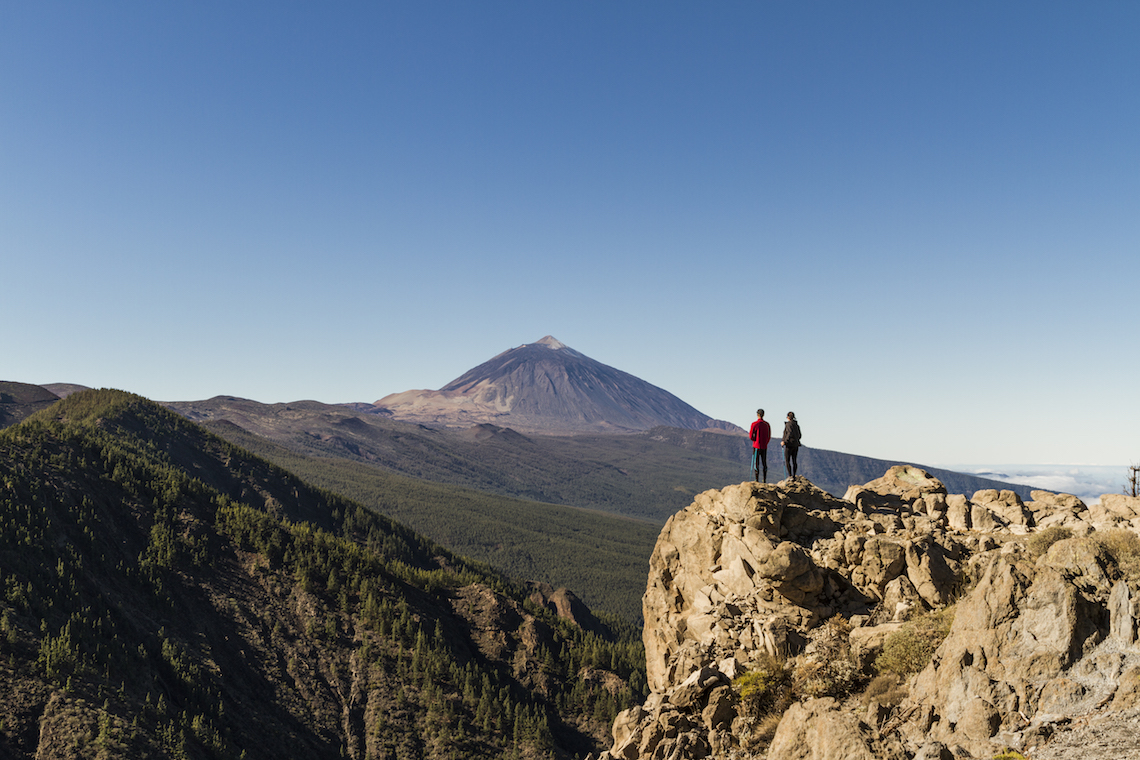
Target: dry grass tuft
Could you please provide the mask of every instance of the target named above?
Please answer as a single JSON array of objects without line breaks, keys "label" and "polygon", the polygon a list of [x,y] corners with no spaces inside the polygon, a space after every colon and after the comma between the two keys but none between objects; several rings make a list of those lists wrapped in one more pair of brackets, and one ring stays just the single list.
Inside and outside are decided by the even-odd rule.
[{"label": "dry grass tuft", "polygon": [[1016,750],[1010,748],[1006,748],[1000,753],[994,756],[991,760],[1027,760],[1026,756]]},{"label": "dry grass tuft", "polygon": [[771,740],[784,713],[792,703],[791,672],[783,659],[763,654],[751,670],[735,679],[732,684],[740,698],[741,715],[745,720],[745,729],[740,738],[743,747],[750,752],[758,753],[766,749]]},{"label": "dry grass tuft", "polygon": [[777,711],[781,714],[791,702],[790,688],[791,682],[791,674],[783,660],[765,653],[751,670],[736,678],[732,685],[739,696],[746,713],[758,718],[771,711]]},{"label": "dry grass tuft", "polygon": [[875,670],[881,674],[893,673],[903,679],[923,669],[930,661],[935,651],[948,634],[952,625],[955,607],[951,606],[913,619],[889,637],[875,662]]},{"label": "dry grass tuft", "polygon": [[798,659],[792,675],[792,688],[794,696],[799,699],[826,696],[841,696],[850,693],[861,676],[858,665],[851,651],[850,642],[851,627],[849,621],[838,615],[808,633],[808,643],[803,653]]},{"label": "dry grass tuft", "polygon": [[1140,536],[1128,529],[1119,528],[1092,534],[1091,538],[1112,557],[1126,580],[1134,582],[1140,581]]},{"label": "dry grass tuft", "polygon": [[862,704],[866,706],[872,703],[890,706],[895,706],[902,702],[908,695],[908,690],[902,678],[897,673],[889,672],[878,676],[871,680],[862,695]]},{"label": "dry grass tuft", "polygon": [[1043,556],[1054,543],[1071,538],[1073,534],[1072,529],[1061,526],[1053,526],[1035,533],[1025,542],[1030,554],[1033,558]]}]

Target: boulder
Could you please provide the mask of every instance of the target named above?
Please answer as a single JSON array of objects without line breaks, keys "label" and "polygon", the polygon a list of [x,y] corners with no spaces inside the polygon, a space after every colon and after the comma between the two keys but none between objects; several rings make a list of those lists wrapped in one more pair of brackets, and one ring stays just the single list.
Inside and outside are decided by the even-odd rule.
[{"label": "boulder", "polygon": [[1140,516],[1140,497],[1129,496],[1122,494],[1105,494],[1100,497],[1100,505],[1107,512],[1125,521],[1130,521]]},{"label": "boulder", "polygon": [[956,530],[962,531],[971,530],[971,525],[970,519],[971,513],[971,508],[969,503],[965,496],[960,494],[955,494],[947,496],[947,513],[946,517],[947,523],[950,527]]},{"label": "boulder", "polygon": [[861,488],[882,495],[892,495],[897,496],[904,501],[909,502],[928,494],[947,494],[946,488],[943,483],[922,469],[908,465],[898,465],[890,468],[886,474],[880,478],[867,483]]},{"label": "boulder", "polygon": [[713,667],[703,667],[693,673],[689,677],[673,690],[669,697],[669,702],[675,706],[684,709],[692,706],[714,687],[727,684],[727,678]]},{"label": "boulder", "polygon": [[790,542],[782,542],[768,556],[763,564],[757,569],[756,574],[765,580],[784,597],[797,604],[801,604],[820,591],[823,585],[823,575],[804,549],[798,545]]},{"label": "boulder", "polygon": [[1028,526],[1033,524],[1033,513],[1024,506],[1020,497],[1014,492],[1010,490],[985,489],[976,492],[971,499],[972,504],[985,506],[997,519],[1002,525],[1017,525]]},{"label": "boulder", "polygon": [[971,529],[977,531],[992,532],[1004,527],[1008,524],[1001,516],[990,509],[987,505],[976,502],[971,502],[970,515],[970,521]]},{"label": "boulder", "polygon": [[793,704],[784,714],[766,756],[768,760],[885,760],[885,756],[876,753],[870,733],[856,716],[842,710],[834,699],[826,697]]}]

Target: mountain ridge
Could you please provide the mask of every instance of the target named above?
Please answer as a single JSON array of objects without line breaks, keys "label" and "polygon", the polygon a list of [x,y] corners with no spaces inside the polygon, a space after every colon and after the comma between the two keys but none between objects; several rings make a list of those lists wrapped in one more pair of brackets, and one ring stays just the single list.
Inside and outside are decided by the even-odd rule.
[{"label": "mountain ridge", "polygon": [[570,596],[522,586],[342,497],[312,486],[149,400],[119,391],[87,391],[68,398],[0,432],[0,694],[0,757],[52,759],[105,756],[180,758],[494,757],[555,751],[567,757],[595,750],[607,735],[604,716],[629,702],[628,677],[638,678],[634,642],[586,632],[546,611],[549,604],[589,619]]},{"label": "mountain ridge", "polygon": [[[341,457],[409,476],[533,500],[577,506],[663,522],[699,492],[748,478],[750,443],[745,436],[662,426],[628,434],[588,433],[561,435],[527,433],[485,422],[466,428],[436,428],[312,401],[268,405],[232,396],[193,402],[167,402],[167,406],[201,423],[224,419],[296,451],[323,457]],[[850,485],[869,481],[895,464],[916,464],[944,479],[949,487],[970,492],[986,488],[1009,489],[1028,499],[1030,489],[908,462],[876,459],[822,449],[804,448],[801,452],[801,468],[824,490],[840,497]],[[778,440],[769,445],[770,475],[777,480],[783,468]]]}]

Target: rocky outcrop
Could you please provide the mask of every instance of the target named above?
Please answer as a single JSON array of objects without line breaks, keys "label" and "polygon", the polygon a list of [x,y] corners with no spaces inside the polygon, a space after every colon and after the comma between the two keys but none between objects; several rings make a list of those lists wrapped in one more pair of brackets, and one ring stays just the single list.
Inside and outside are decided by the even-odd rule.
[{"label": "rocky outcrop", "polygon": [[604,636],[607,632],[606,627],[573,592],[565,588],[555,588],[547,583],[536,581],[528,581],[526,585],[528,592],[528,599],[535,604],[549,610],[559,617],[570,621],[583,630]]},{"label": "rocky outcrop", "polygon": [[[1034,491],[1028,503],[1009,490],[948,495],[941,482],[916,467],[900,466],[836,499],[799,477],[773,485],[744,483],[701,494],[665,524],[652,556],[643,607],[649,699],[618,717],[608,758],[885,758],[991,757],[1005,747],[1026,748],[1044,743],[1076,716],[1135,708],[1140,701],[1140,575],[1140,499],[1107,496],[1091,509],[1074,496]],[[872,667],[889,636],[912,619],[954,604],[953,624],[928,664],[886,701],[858,694],[873,676]],[[747,705],[759,689],[774,704],[784,700],[778,729],[765,731]]]}]

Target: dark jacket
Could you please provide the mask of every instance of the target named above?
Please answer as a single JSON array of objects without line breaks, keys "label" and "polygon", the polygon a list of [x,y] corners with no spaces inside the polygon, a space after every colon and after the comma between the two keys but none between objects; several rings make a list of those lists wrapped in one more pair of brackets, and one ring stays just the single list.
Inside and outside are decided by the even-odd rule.
[{"label": "dark jacket", "polygon": [[793,419],[786,421],[782,442],[785,447],[800,447],[801,433],[798,421]]}]

